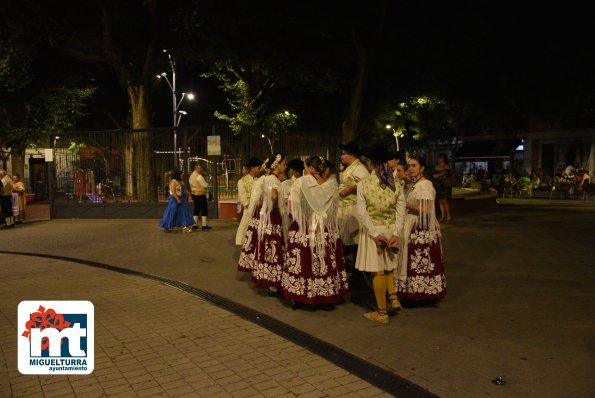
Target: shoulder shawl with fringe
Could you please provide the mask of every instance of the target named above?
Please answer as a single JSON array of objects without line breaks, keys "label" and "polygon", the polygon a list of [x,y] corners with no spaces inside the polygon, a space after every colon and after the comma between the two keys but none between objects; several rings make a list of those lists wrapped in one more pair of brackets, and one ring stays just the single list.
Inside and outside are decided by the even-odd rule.
[{"label": "shoulder shawl with fringe", "polygon": [[419,214],[415,223],[416,228],[418,226],[425,230],[428,230],[432,235],[440,233],[439,225],[436,219],[435,206],[435,198],[436,194],[432,182],[426,179],[424,179],[415,183],[412,189],[407,196],[407,202],[416,204],[419,208]]},{"label": "shoulder shawl with fringe", "polygon": [[338,201],[338,185],[337,180],[334,175],[330,176],[327,181],[319,185],[315,178],[311,174],[300,178],[301,182],[293,184],[290,196],[290,211],[293,219],[297,222],[300,232],[308,235],[309,243],[310,248],[315,250],[319,258],[323,262],[325,250],[325,228],[331,235],[337,231],[336,216]]},{"label": "shoulder shawl with fringe", "polygon": [[[271,222],[270,215],[274,207],[272,196],[272,191],[274,188],[277,192],[277,207],[282,214],[283,212],[283,197],[281,189],[281,184],[278,178],[273,173],[263,178],[261,186],[257,187],[258,180],[253,187],[253,195],[261,190],[261,195],[262,205],[259,213],[258,234],[258,238],[262,239],[266,230],[271,230]],[[252,197],[249,211],[253,212],[258,202],[253,202],[254,197]],[[254,189],[260,190],[254,193]]]}]

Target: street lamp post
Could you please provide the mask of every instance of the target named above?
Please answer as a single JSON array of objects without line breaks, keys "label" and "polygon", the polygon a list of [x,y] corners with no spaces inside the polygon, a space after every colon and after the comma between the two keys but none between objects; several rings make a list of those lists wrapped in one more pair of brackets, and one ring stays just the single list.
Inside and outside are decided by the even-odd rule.
[{"label": "street lamp post", "polygon": [[184,99],[194,100],[194,95],[191,93],[187,93],[183,92],[179,102],[177,101],[176,80],[176,76],[175,61],[169,52],[164,49],[163,52],[167,55],[170,65],[172,77],[171,83],[166,72],[157,75],[158,79],[164,78],[170,87],[172,94],[173,139],[174,161],[174,167],[177,167],[178,163],[177,136],[177,128],[183,115],[188,113],[184,111],[178,111],[179,107]]},{"label": "street lamp post", "polygon": [[393,135],[395,138],[396,142],[396,146],[397,152],[400,152],[399,145],[398,134],[395,130],[391,125],[386,125],[386,129],[392,129],[393,133]]},{"label": "street lamp post", "polygon": [[261,134],[261,137],[266,139],[268,142],[270,148],[271,154],[272,155],[274,155],[273,148],[272,144],[269,138],[265,134]]}]

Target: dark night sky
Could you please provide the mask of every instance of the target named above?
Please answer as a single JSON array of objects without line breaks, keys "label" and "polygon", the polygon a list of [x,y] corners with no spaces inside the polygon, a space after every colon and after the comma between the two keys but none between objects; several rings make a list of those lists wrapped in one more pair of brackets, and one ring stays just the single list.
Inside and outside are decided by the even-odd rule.
[{"label": "dark night sky", "polygon": [[[566,3],[547,6],[541,3],[461,1],[441,2],[411,2],[389,1],[385,27],[376,42],[376,51],[370,59],[364,113],[371,118],[378,106],[408,95],[435,94],[476,104],[488,109],[512,113],[525,120],[548,117],[568,123],[569,118],[579,125],[592,124],[594,119],[595,87],[595,50],[590,29],[590,14],[582,3]],[[310,86],[281,81],[273,98],[281,105],[293,104],[313,121],[329,116],[338,127],[348,104],[355,64],[351,28],[370,38],[377,26],[378,2],[309,1],[280,3],[273,7],[269,3],[203,0],[197,1],[186,0],[176,3],[176,7],[189,15],[195,10],[206,22],[187,40],[179,40],[180,32],[170,28],[159,37],[164,45],[177,48],[179,91],[194,91],[198,99],[179,108],[188,111],[181,124],[192,125],[214,122],[213,110],[225,110],[225,100],[215,81],[199,77],[208,67],[217,53],[272,62],[280,73],[286,64],[290,74],[319,69],[319,82]],[[54,60],[43,64],[46,72],[56,67],[56,73],[85,71],[85,80],[100,86],[88,109],[89,116],[79,122],[78,129],[116,129],[112,118],[125,127],[129,113],[126,93],[111,69],[70,59],[50,48],[43,58]],[[171,95],[165,83],[152,89],[153,126],[171,126]],[[334,93],[321,92],[326,76],[341,88]],[[209,41],[223,43],[211,57],[204,56]],[[166,70],[167,63],[162,59],[157,71]],[[116,2],[116,15],[124,12]],[[78,29],[92,29],[82,23]]]}]

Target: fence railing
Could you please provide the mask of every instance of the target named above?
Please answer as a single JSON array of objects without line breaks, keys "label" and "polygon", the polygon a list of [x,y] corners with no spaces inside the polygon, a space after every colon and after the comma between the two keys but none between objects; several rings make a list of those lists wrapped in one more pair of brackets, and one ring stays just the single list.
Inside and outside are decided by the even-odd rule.
[{"label": "fence railing", "polygon": [[[249,158],[254,156],[264,159],[270,155],[270,149],[256,133],[234,134],[226,125],[183,127],[176,130],[179,147],[174,149],[173,128],[160,128],[141,130],[83,131],[52,136],[50,140],[53,150],[53,201],[94,202],[125,202],[162,201],[167,199],[167,188],[174,169],[182,169],[187,179],[192,170],[192,163],[199,160],[205,167],[205,176],[210,185],[210,191],[219,199],[237,199],[237,182],[241,175],[242,164]],[[291,132],[286,132],[273,149],[285,154],[290,158],[317,155],[336,159],[337,153],[338,137],[318,135],[314,136]],[[208,155],[207,136],[220,136],[221,155]]]}]

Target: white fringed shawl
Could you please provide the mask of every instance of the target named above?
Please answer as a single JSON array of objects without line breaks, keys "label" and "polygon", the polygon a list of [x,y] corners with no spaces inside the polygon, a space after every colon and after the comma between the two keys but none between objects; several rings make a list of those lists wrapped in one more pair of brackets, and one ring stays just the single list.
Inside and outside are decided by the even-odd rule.
[{"label": "white fringed shawl", "polygon": [[263,191],[263,187],[265,176],[259,176],[253,184],[250,197],[250,203],[248,209],[248,213],[252,218],[254,211],[262,202]]},{"label": "white fringed shawl", "polygon": [[334,233],[337,227],[336,222],[336,213],[338,205],[338,184],[334,175],[330,176],[327,181],[319,185],[315,178],[311,174],[300,178],[294,183],[290,194],[289,205],[292,218],[297,222],[300,233],[307,234],[311,251],[313,249],[322,263],[325,257],[325,229],[330,233]]},{"label": "white fringed shawl", "polygon": [[417,219],[414,225],[414,228],[419,227],[430,232],[430,236],[440,235],[440,231],[439,224],[436,218],[435,205],[435,198],[436,194],[433,186],[431,182],[427,180],[422,180],[417,182],[411,191],[407,196],[407,202],[416,204],[419,209]]},{"label": "white fringed shawl", "polygon": [[265,231],[272,230],[271,220],[270,215],[274,207],[272,196],[272,191],[274,188],[277,192],[277,207],[281,213],[281,215],[283,220],[283,196],[279,179],[273,174],[265,177],[262,184],[262,205],[260,211],[260,215],[258,227],[258,237],[260,241],[264,236]]}]

